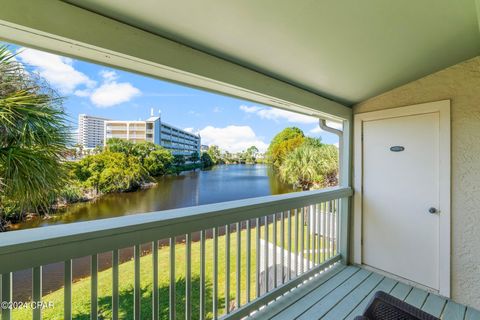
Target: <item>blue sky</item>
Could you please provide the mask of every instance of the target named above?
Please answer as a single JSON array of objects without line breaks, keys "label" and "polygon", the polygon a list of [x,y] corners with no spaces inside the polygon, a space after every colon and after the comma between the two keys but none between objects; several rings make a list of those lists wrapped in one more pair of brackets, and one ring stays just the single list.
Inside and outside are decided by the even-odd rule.
[{"label": "blue sky", "polygon": [[144,120],[150,115],[151,107],[157,115],[160,109],[162,120],[178,127],[202,134],[202,144],[217,144],[222,148],[232,152],[241,151],[251,145],[255,145],[264,151],[275,134],[289,126],[296,126],[303,130],[307,136],[320,137],[326,143],[336,144],[339,140],[336,136],[320,130],[316,119],[251,102],[208,92],[99,65],[13,45],[9,45],[11,51],[18,52],[17,60],[24,64],[28,71],[40,73],[62,96],[66,97],[64,106],[72,121],[72,126],[76,127],[79,113],[83,113],[118,120]]}]

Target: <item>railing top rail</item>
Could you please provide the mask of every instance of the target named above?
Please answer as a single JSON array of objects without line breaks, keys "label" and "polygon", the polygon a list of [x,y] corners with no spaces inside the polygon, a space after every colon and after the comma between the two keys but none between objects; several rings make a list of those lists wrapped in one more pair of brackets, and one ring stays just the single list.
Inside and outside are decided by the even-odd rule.
[{"label": "railing top rail", "polygon": [[263,216],[269,213],[279,212],[312,204],[351,196],[353,192],[350,187],[334,187],[326,189],[261,197],[197,206],[104,219],[38,228],[4,233],[0,233],[0,260],[2,264],[0,272],[9,265],[20,267],[22,263],[2,263],[16,257],[21,260],[26,259],[29,252],[36,255],[53,255],[51,258],[44,256],[41,263],[63,256],[68,256],[73,258],[114,249],[185,234],[218,226]]}]

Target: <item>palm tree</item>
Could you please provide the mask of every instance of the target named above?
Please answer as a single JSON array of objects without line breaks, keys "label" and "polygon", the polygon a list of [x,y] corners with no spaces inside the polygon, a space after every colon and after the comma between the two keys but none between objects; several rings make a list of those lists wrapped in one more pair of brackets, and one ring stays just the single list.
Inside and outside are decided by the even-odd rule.
[{"label": "palm tree", "polygon": [[309,190],[313,185],[323,187],[337,184],[338,160],[338,152],[334,146],[330,145],[323,145],[317,146],[307,143],[305,143],[294,150],[287,155],[279,169],[280,177],[286,182],[292,184],[305,190]]},{"label": "palm tree", "polygon": [[66,173],[62,164],[62,156],[67,149],[69,130],[65,120],[66,116],[62,107],[62,101],[44,81],[26,72],[6,46],[0,46],[0,219],[11,213],[21,214],[28,210],[45,209],[49,207],[53,195],[63,187],[66,181]]}]

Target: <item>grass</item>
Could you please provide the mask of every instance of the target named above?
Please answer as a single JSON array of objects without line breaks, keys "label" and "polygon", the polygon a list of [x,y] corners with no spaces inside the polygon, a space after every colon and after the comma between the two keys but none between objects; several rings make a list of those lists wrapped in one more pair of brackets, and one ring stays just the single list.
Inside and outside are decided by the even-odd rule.
[{"label": "grass", "polygon": [[[133,319],[133,297],[134,265],[132,259],[119,266],[120,282],[119,292],[120,298],[120,319]],[[140,267],[141,304],[141,319],[150,319],[152,315],[151,299],[152,295],[152,254],[146,254],[141,257]],[[169,269],[170,263],[169,246],[160,248],[158,253],[160,312],[160,319],[168,319],[169,279]],[[184,243],[179,243],[175,246],[176,304],[177,319],[184,318],[185,304],[185,270],[186,256]],[[74,283],[72,287],[73,319],[90,319],[90,278],[88,277]],[[99,319],[111,319],[112,273],[111,268],[98,273],[98,309]],[[192,242],[192,309],[193,319],[197,319],[199,314],[200,262],[200,242]],[[225,282],[226,274],[225,265],[226,255],[225,234],[218,237],[218,310],[219,316],[225,312]],[[213,246],[213,239],[206,239],[206,300],[207,318],[212,318]],[[43,302],[53,302],[54,307],[43,311],[43,319],[63,319],[63,288],[43,296]],[[234,308],[236,285],[236,274],[237,242],[236,231],[230,235],[230,311]],[[246,230],[241,230],[241,279],[240,283],[242,304],[246,303]],[[255,299],[255,281],[256,259],[255,240],[256,230],[252,227],[251,238],[251,273],[250,277],[251,299]],[[32,319],[31,309],[14,309],[13,314],[13,319]],[[277,244],[280,240],[280,221],[277,221]],[[273,242],[272,222],[269,226],[269,241]],[[316,241],[316,237],[311,237],[311,242]],[[264,235],[264,227],[261,231],[262,239]],[[287,233],[285,229],[285,241],[287,241]],[[292,218],[292,228],[295,226]],[[295,235],[292,230],[292,240]]]}]

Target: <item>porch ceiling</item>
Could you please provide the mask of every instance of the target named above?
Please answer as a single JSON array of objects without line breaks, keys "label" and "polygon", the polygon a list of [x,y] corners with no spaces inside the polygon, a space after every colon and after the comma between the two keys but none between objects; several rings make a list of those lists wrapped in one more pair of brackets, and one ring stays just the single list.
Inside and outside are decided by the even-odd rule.
[{"label": "porch ceiling", "polygon": [[294,1],[280,0],[253,0],[231,1],[205,0],[201,1],[189,0],[178,1],[158,0],[131,1],[127,0],[68,0],[70,3],[195,48],[253,69],[347,105],[361,101],[385,91],[480,54],[480,42],[479,27],[474,0],[454,0],[390,1],[378,0],[356,1],[298,0]]}]

